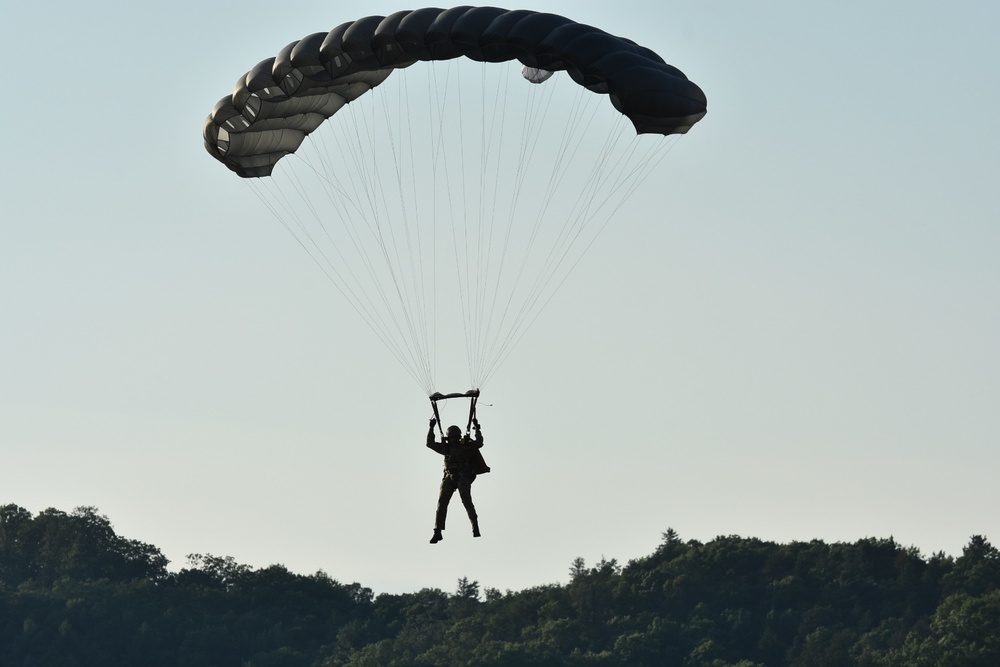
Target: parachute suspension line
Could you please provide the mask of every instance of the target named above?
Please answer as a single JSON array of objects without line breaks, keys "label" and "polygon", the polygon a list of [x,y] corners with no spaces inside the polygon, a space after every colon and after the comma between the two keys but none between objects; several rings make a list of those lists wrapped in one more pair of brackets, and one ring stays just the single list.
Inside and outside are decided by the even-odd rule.
[{"label": "parachute suspension line", "polygon": [[[479,178],[479,217],[477,229],[477,244],[475,313],[472,323],[472,360],[470,364],[471,383],[475,387],[479,387],[485,362],[484,354],[487,344],[488,324],[492,318],[492,306],[495,302],[500,286],[499,273],[493,281],[492,263],[502,165],[507,103],[510,77],[506,72],[510,69],[485,63],[480,63],[480,97],[481,109],[480,152],[482,156]],[[490,73],[496,77],[495,86],[491,85]]]},{"label": "parachute suspension line", "polygon": [[[388,205],[380,176],[377,172],[378,156],[374,154],[374,131],[364,113],[340,114],[335,122],[325,124],[314,136],[314,143],[326,144],[327,134],[333,133],[334,150],[328,147],[326,153],[319,152],[319,166],[310,165],[322,179],[333,211],[342,212],[346,203],[358,211],[363,227],[354,221],[354,217],[341,215],[343,226],[373,286],[378,292],[382,308],[372,306],[370,310],[389,315],[410,363],[402,362],[418,380],[419,384],[429,391],[433,384],[429,367],[426,337],[420,335],[420,313],[399,280],[400,273],[404,271],[400,257],[401,244],[390,224],[388,240],[382,232],[384,226],[380,221],[389,213],[381,213]],[[379,280],[380,271],[374,267],[378,263],[384,263],[393,281],[398,307],[393,307],[386,291],[390,287]],[[343,162],[347,158],[353,161],[354,168],[332,169],[332,159],[322,159],[336,154]],[[363,238],[372,238],[382,258],[380,262],[373,259]],[[347,180],[347,187],[340,185],[339,173]],[[368,155],[373,155],[372,168],[368,170]],[[375,122],[373,108],[371,124]]]},{"label": "parachute suspension line", "polygon": [[[422,353],[422,360],[429,381],[428,390],[432,388],[433,376],[430,349],[427,333],[426,305],[423,289],[421,252],[419,228],[420,216],[419,207],[413,205],[413,221],[408,212],[409,207],[405,197],[404,161],[402,153],[403,143],[397,144],[397,133],[401,143],[405,137],[411,136],[408,125],[404,130],[403,124],[408,121],[408,116],[402,113],[403,94],[396,94],[396,116],[400,125],[393,129],[393,114],[389,111],[389,96],[380,96],[390,150],[393,158],[389,163],[394,166],[395,180],[394,189],[398,197],[406,254],[406,263],[409,267],[412,294],[408,296],[410,308],[410,330],[418,348]],[[397,262],[401,265],[395,233],[391,233]],[[413,183],[412,152],[410,153],[411,166],[408,176]],[[389,230],[395,230],[396,224],[388,224]],[[381,187],[381,193],[385,197],[385,188]],[[397,82],[405,77],[396,77]],[[407,283],[403,283],[404,292]]]},{"label": "parachute suspension line", "polygon": [[[443,91],[437,75],[439,67],[431,67],[432,85],[430,92],[430,105],[439,115],[437,121],[439,132],[434,152],[435,156],[440,156],[440,163],[444,171],[444,178],[439,180],[435,169],[433,188],[440,182],[444,185],[444,193],[448,208],[447,212],[451,230],[452,256],[455,266],[455,286],[457,290],[466,349],[467,366],[471,367],[469,331],[467,324],[470,316],[469,287],[470,276],[468,234],[465,223],[468,219],[464,131],[460,69],[453,59],[442,64],[445,73]],[[455,188],[461,191],[456,195],[452,188],[452,175],[449,166],[449,141],[446,137],[456,135],[459,169]],[[457,119],[451,120],[453,127],[447,125],[449,119],[447,112],[454,104],[457,109]],[[448,98],[452,96],[458,99],[453,103]],[[456,214],[456,203],[460,206]],[[460,229],[466,232],[460,235]]]},{"label": "parachute suspension line", "polygon": [[[332,156],[335,151],[338,155],[352,157],[354,167],[337,170],[332,167],[332,158],[321,162],[327,168],[323,173],[323,184],[328,185],[327,194],[334,211],[340,211],[339,201],[350,200],[359,215],[355,216],[341,216],[341,221],[355,249],[359,254],[373,284],[378,287],[385,307],[384,294],[376,279],[377,271],[373,260],[364,239],[369,238],[378,239],[377,216],[369,188],[365,185],[368,181],[363,160],[361,144],[363,133],[358,125],[358,115],[349,110],[344,116],[349,117],[355,128],[353,132],[346,132],[341,128],[334,128],[340,131],[340,137],[334,137],[333,146],[327,146],[325,156]],[[343,173],[349,180],[353,196],[343,187],[336,187],[338,172]],[[348,121],[344,119],[339,119],[345,125]],[[359,224],[356,220],[360,220],[364,227]]]},{"label": "parachute suspension line", "polygon": [[[352,245],[359,255],[373,285],[378,286],[372,260],[363,241],[364,234],[355,220],[360,219],[372,234],[371,225],[359,200],[363,199],[358,192],[358,185],[353,176],[356,170],[335,168],[333,162],[334,149],[327,143],[327,135],[335,131],[325,124],[314,136],[316,166],[307,160],[304,162],[311,168],[323,187],[323,191],[330,205],[329,210],[337,214],[341,225],[349,237]],[[317,223],[323,228],[332,247],[336,248],[344,266],[350,267],[352,265],[340,251],[339,244],[334,241],[324,219],[316,214]],[[350,180],[350,184],[354,192],[353,196],[340,183],[339,173],[345,174]],[[345,202],[355,210],[356,216],[346,215],[343,210]],[[335,142],[338,147],[350,146],[347,136]],[[304,187],[301,192],[304,201],[311,202]],[[300,151],[293,156],[304,160],[305,152]],[[344,155],[344,150],[336,150],[337,154]],[[356,131],[352,136],[358,136]]]},{"label": "parachute suspension line", "polygon": [[488,118],[496,119],[496,105],[493,105],[492,114],[487,99],[487,81],[488,77],[487,62],[479,63],[480,74],[478,78],[479,82],[480,125],[478,150],[480,155],[478,177],[476,216],[476,251],[475,266],[476,270],[472,300],[472,311],[469,323],[469,362],[470,384],[474,386],[478,375],[477,370],[481,361],[481,343],[485,282],[485,278],[488,274],[488,239],[483,240],[487,225],[487,181],[489,172],[493,122],[488,122]]},{"label": "parachute suspension line", "polygon": [[[400,133],[407,141],[412,202],[415,219],[417,246],[417,260],[415,281],[420,287],[420,313],[422,317],[422,328],[428,359],[427,367],[429,372],[427,392],[433,390],[433,377],[436,364],[436,349],[433,331],[429,331],[428,325],[434,326],[434,302],[428,307],[428,294],[424,256],[424,242],[421,221],[421,209],[418,205],[417,169],[414,160],[415,153],[414,138],[415,134],[410,115],[404,112],[410,107],[408,77],[398,76],[394,78],[402,92],[398,97],[398,115],[400,119]],[[433,302],[435,291],[433,283],[429,292]],[[431,263],[433,267],[433,244],[431,248]],[[405,129],[402,127],[405,118]]]},{"label": "parachute suspension line", "polygon": [[[606,161],[598,159],[593,164],[590,174],[583,182],[580,196],[573,203],[556,240],[552,245],[544,261],[542,270],[537,273],[535,280],[529,292],[530,298],[524,302],[516,320],[519,325],[527,319],[532,312],[540,312],[548,302],[548,298],[538,307],[539,301],[546,293],[569,253],[583,232],[588,220],[588,213],[595,199],[601,197],[603,202],[611,195],[601,190],[601,174],[608,170]],[[612,130],[602,148],[600,155],[607,155],[610,151],[613,143],[614,131]],[[511,334],[516,336],[516,329],[512,328]]]},{"label": "parachute suspension line", "polygon": [[[410,341],[415,364],[426,365],[421,363],[425,357],[419,351],[419,340],[415,334],[412,312],[400,274],[403,270],[396,233],[396,224],[385,218],[390,214],[385,189],[382,185],[382,173],[379,167],[379,158],[377,150],[376,100],[380,97],[372,90],[371,120],[367,123],[368,149],[367,153],[371,160],[371,170],[370,175],[365,171],[362,155],[358,155],[359,174],[366,179],[364,191],[368,194],[372,218],[372,228],[376,231],[375,240],[392,282],[405,328],[409,335],[402,338]],[[389,136],[388,145],[394,149],[390,127],[384,133]],[[367,121],[367,117],[360,114],[356,116]],[[357,136],[366,136],[359,132]]]},{"label": "parachute suspension line", "polygon": [[[372,285],[381,293],[371,259],[364,244],[361,242],[357,225],[349,223],[355,216],[344,215],[343,204],[347,203],[358,212],[356,216],[367,222],[363,211],[345,189],[338,184],[336,173],[327,157],[329,152],[317,151],[315,156],[319,165],[314,165],[305,158],[306,153],[302,152],[293,155],[298,158],[312,170],[323,186],[323,190],[331,205],[328,209],[336,213],[355,250],[361,258]],[[352,264],[341,251],[340,245],[334,241],[325,219],[320,216],[308,195],[308,189],[302,185],[297,172],[293,170],[288,173],[301,197],[312,213],[317,224],[324,232],[331,246],[337,253],[340,258],[340,265],[344,267],[350,275],[358,290],[365,294],[368,305],[367,309],[375,319],[379,320],[383,329],[389,329],[371,297],[352,268]],[[320,144],[325,143],[325,133],[318,133],[314,141]],[[326,258],[327,263],[333,269],[333,262]],[[391,337],[387,332],[386,336]]]},{"label": "parachute suspension line", "polygon": [[[518,206],[534,153],[554,95],[555,85],[539,86],[528,84],[527,101],[523,106],[523,116],[511,191],[509,199],[509,209],[496,274],[496,286],[493,291],[485,331],[502,331],[511,302],[515,297],[526,264],[529,258],[534,239],[530,239],[517,273],[510,285],[504,309],[495,330],[493,322],[497,313],[497,302],[501,292],[501,283],[515,224],[519,219]],[[481,345],[479,369],[489,368],[492,351],[495,347],[497,333],[489,343]],[[485,382],[486,370],[479,370],[480,385]],[[507,100],[507,88],[503,99]],[[550,191],[545,197],[552,196]]]},{"label": "parachute suspension line", "polygon": [[[567,215],[557,238],[544,262],[544,269],[537,275],[533,293],[540,294],[558,269],[562,259],[582,232],[587,221],[586,213],[597,197],[607,198],[611,194],[604,194],[601,188],[601,174],[615,169],[618,164],[613,164],[608,160],[596,159],[587,178],[583,180],[580,196],[573,201],[573,206]],[[618,134],[613,126],[606,138],[599,155],[603,156],[611,154]],[[570,157],[571,158],[577,153],[575,148]]]},{"label": "parachute suspension line", "polygon": [[[467,367],[472,368],[472,343],[468,323],[471,317],[472,308],[471,297],[472,290],[471,285],[472,277],[470,264],[469,243],[469,212],[466,158],[465,116],[463,86],[461,67],[455,64],[458,137],[459,170],[460,178],[460,220],[452,219],[452,233],[458,272],[458,284],[461,294],[463,317],[463,332],[465,336]],[[458,234],[459,224],[462,231],[462,253],[458,248]],[[464,257],[464,274],[462,267]]]},{"label": "parachute suspension line", "polygon": [[[480,345],[480,358],[477,368],[477,376],[482,384],[485,380],[484,374],[488,364],[487,352],[489,343],[488,335],[492,328],[497,301],[500,294],[503,272],[509,247],[510,229],[514,219],[515,212],[513,206],[507,217],[507,228],[504,234],[499,260],[495,270],[492,290],[485,291],[483,295],[484,305],[489,295],[489,304],[486,308],[487,317],[482,326],[482,341]],[[494,178],[493,201],[490,229],[488,258],[492,258],[494,253],[493,249],[500,196],[500,184],[502,176],[500,163],[502,147],[506,145],[507,112],[510,95],[511,76],[509,74],[498,78],[495,108],[500,111],[499,122],[494,121],[494,126],[499,128],[499,135],[497,139],[497,150],[498,160]],[[487,262],[487,274],[492,268],[492,262]],[[501,90],[500,84],[501,80],[503,85]]]},{"label": "parachute suspension line", "polygon": [[[278,188],[270,196],[254,190],[402,366],[430,394],[434,390],[439,324],[449,329],[449,336],[464,336],[471,385],[478,389],[492,377],[531,327],[617,211],[665,155],[663,138],[651,145],[610,132],[603,143],[593,128],[600,112],[608,112],[606,99],[574,84],[567,95],[568,76],[560,74],[543,84],[514,81],[508,66],[480,63],[478,79],[453,61],[417,65],[430,75],[416,86],[404,75],[363,96],[314,132],[303,149],[284,159],[270,179],[247,179]],[[438,270],[438,240],[444,252],[450,245],[455,274],[440,287],[458,296],[446,318],[461,317],[462,332],[453,319],[439,323]],[[324,188],[306,187],[301,178],[315,175]],[[329,202],[329,211],[316,209],[324,196]],[[421,87],[427,90],[426,108],[421,105]]]},{"label": "parachute suspension line", "polygon": [[[577,150],[585,137],[597,108],[594,101],[597,97],[582,89],[577,89],[575,98],[566,119],[545,190],[533,222],[527,244],[527,250],[523,255],[497,329],[498,333],[487,356],[495,360],[506,356],[503,352],[537,301],[537,293],[540,283],[537,277],[516,312],[512,313],[516,292],[524,277],[546,215],[567,174]],[[533,120],[547,118],[549,107],[555,94],[554,82],[558,81],[554,78],[540,86],[544,90],[539,95],[538,107],[544,103],[545,111],[539,114],[531,105],[526,108],[531,115],[524,124],[525,130],[522,140],[521,168],[526,175],[539,140],[542,127],[539,120],[537,129]],[[588,121],[584,122],[587,101],[593,110]]]},{"label": "parachute suspension line", "polygon": [[[509,354],[561,287],[599,236],[611,221],[617,212],[628,198],[645,180],[653,168],[661,162],[677,142],[678,136],[671,136],[661,140],[656,138],[656,143],[643,159],[638,164],[630,173],[635,176],[630,182],[625,195],[621,197],[610,213],[604,218],[604,222],[571,264],[568,270],[564,272],[558,283],[549,293],[541,307],[537,309],[518,335],[498,358],[494,367],[486,377],[491,378],[496,369]],[[637,138],[632,141],[637,142]]]},{"label": "parachute suspension line", "polygon": [[[382,308],[375,305],[373,300],[369,297],[369,308],[373,318],[377,318],[386,332],[383,337],[393,341],[393,347],[402,350],[396,356],[422,386],[427,386],[428,382],[420,378],[422,367],[418,350],[414,350],[409,339],[399,333],[402,329],[398,315],[390,304],[384,287],[378,278],[379,273],[363,239],[363,234],[378,238],[371,222],[360,207],[355,204],[361,219],[365,224],[367,231],[363,230],[353,221],[355,217],[339,214],[341,225],[348,236],[369,278],[369,283],[376,289]],[[340,213],[345,200],[350,200],[350,196],[344,197],[345,189],[335,186],[336,180],[335,171],[329,169],[321,180],[326,186],[325,191],[331,203],[330,210]],[[345,266],[349,268],[354,264],[341,255]],[[351,146],[342,139],[336,143],[338,147]],[[339,245],[330,238],[330,245],[339,251]],[[384,315],[391,317],[391,325],[386,322]],[[351,182],[356,193],[358,189],[357,182]],[[361,173],[360,169],[355,172],[347,169],[347,174]],[[396,337],[387,332],[392,329],[397,332]],[[330,161],[320,159],[325,164],[330,166]],[[360,284],[360,280],[355,275],[354,280]],[[322,220],[318,220],[318,224],[325,226]],[[372,202],[371,197],[366,197],[367,201]],[[334,196],[339,193],[339,199]]]},{"label": "parachute suspension line", "polygon": [[[408,340],[414,362],[430,379],[429,356],[419,334],[419,326],[414,313],[416,302],[412,298],[401,275],[405,273],[400,251],[401,241],[397,237],[396,224],[385,219],[390,215],[386,189],[382,184],[382,172],[379,168],[380,159],[377,151],[375,127],[380,127],[376,120],[375,100],[382,97],[371,93],[373,99],[369,129],[371,165],[371,177],[367,184],[375,229],[377,233],[375,240],[392,282],[402,321],[400,332],[404,340]],[[397,150],[390,123],[386,122],[387,145],[393,156],[392,163],[396,164]],[[402,215],[405,236],[404,240],[409,244],[405,210]],[[433,383],[429,378],[425,386],[429,391]],[[383,112],[387,111],[383,98]]]},{"label": "parachute suspension line", "polygon": [[[337,270],[336,266],[313,236],[287,197],[287,191],[279,186],[269,191],[270,196],[265,196],[263,190],[268,190],[264,183],[277,182],[277,174],[270,179],[245,179],[244,181],[258,197],[272,212],[279,221],[328,277],[352,303],[356,310],[363,307],[359,299],[343,275]],[[322,220],[312,202],[305,194],[306,190],[295,172],[286,175],[292,188],[302,197],[316,221],[322,223]],[[293,229],[286,218],[293,218],[297,229]],[[282,203],[282,211],[278,212],[276,203],[279,199]],[[339,248],[333,247],[340,254]]]},{"label": "parachute suspension line", "polygon": [[[617,198],[612,210],[604,219],[598,234],[604,229],[616,213],[664,159],[676,144],[679,139],[679,135],[671,135],[653,142],[639,159],[630,160],[631,168],[621,172],[611,192],[617,192],[624,188],[624,194]],[[633,141],[635,145],[632,151],[637,151],[639,139],[637,136]]]},{"label": "parachute suspension line", "polygon": [[[599,183],[595,182],[595,174],[602,172],[603,160],[596,159],[592,168],[590,176],[584,180],[580,192],[557,237],[544,261],[542,270],[538,272],[529,292],[529,296],[522,304],[497,356],[501,359],[506,357],[508,352],[520,339],[554,295],[576,263],[563,276],[554,289],[547,291],[575,242],[583,231],[579,224],[589,206],[588,201],[592,201],[600,192]],[[613,129],[598,155],[608,155],[615,134]],[[569,143],[564,141],[563,147],[568,151]],[[559,182],[563,178],[563,174],[558,175]],[[576,155],[574,149],[570,155]],[[575,226],[577,233],[572,233]],[[579,202],[584,202],[582,208]],[[547,293],[548,297],[542,300]]]},{"label": "parachute suspension line", "polygon": [[[431,300],[429,318],[430,322],[431,358],[431,369],[433,373],[437,366],[437,230],[436,208],[437,204],[436,188],[431,187],[430,236],[430,257],[431,275],[430,296]],[[428,118],[427,134],[431,143],[432,164],[436,159],[433,153],[433,123]],[[406,109],[411,106],[408,84],[404,89],[406,93]],[[414,177],[414,204],[418,201],[416,181]],[[411,149],[411,164],[415,164],[414,159],[417,151]],[[412,147],[414,140],[414,134],[411,127],[410,140]],[[433,391],[433,375],[428,392]],[[416,176],[416,169],[412,166],[412,171]]]},{"label": "parachute suspension line", "polygon": [[[538,111],[544,106],[546,113],[554,95],[553,85],[539,87],[522,81],[529,103],[523,104],[524,118],[521,124],[521,143],[506,147],[507,112],[511,77],[509,67],[480,63],[480,97],[479,180],[476,225],[464,224],[466,230],[476,229],[475,277],[469,272],[463,286],[463,303],[468,303],[470,315],[465,318],[469,343],[470,369],[472,385],[478,387],[484,382],[485,369],[491,365],[489,350],[495,347],[494,321],[497,317],[497,304],[506,281],[503,269],[508,255],[514,224],[519,218],[518,205],[546,115]],[[500,235],[499,258],[495,260],[494,242],[498,239],[497,224],[501,182],[511,183],[505,227]],[[516,279],[507,298],[507,304],[517,293]],[[517,160],[505,158],[505,153],[512,154]],[[490,72],[497,79],[494,85],[490,80]],[[471,252],[466,251],[466,260],[472,257]],[[487,186],[492,177],[493,188]],[[514,168],[505,167],[509,161]]]},{"label": "parachute suspension line", "polygon": [[[641,184],[651,171],[651,165],[658,164],[669,150],[676,142],[676,137],[660,139],[656,137],[643,155],[636,157],[641,140],[637,135],[629,143],[629,147],[620,153],[615,161],[597,165],[589,182],[594,185],[588,189],[594,195],[582,201],[579,211],[575,216],[573,235],[552,271],[553,275],[568,253],[570,247],[582,234],[587,226],[596,220],[604,220],[587,245],[588,248],[600,234],[627,199]],[[615,141],[615,133],[613,128],[605,145],[610,147]],[[624,133],[626,124],[623,119],[620,124]],[[610,203],[610,211],[601,212]]]},{"label": "parachute suspension line", "polygon": [[[288,217],[297,218],[296,224],[308,239],[312,238],[302,227],[301,218],[297,216],[293,207],[289,205],[280,188],[271,189],[262,182],[268,179],[241,179],[303,249],[327,278],[383,344],[386,348],[419,384],[420,379],[405,362],[404,356],[395,342],[386,332],[384,322],[380,322],[376,311],[370,308],[365,308],[362,300],[353,290],[326,255],[314,242],[306,243],[288,221]],[[274,194],[280,194],[286,201],[280,209],[276,204]]]},{"label": "parachute suspension line", "polygon": [[[453,87],[457,88],[459,84],[453,82],[457,75],[453,76],[454,61],[449,61],[440,65],[433,63],[425,64],[429,71],[427,93],[429,110],[431,114],[429,131],[432,177],[430,187],[433,193],[433,209],[435,292],[437,292],[437,238],[439,226],[442,217],[447,217],[452,231],[453,259],[456,263],[456,270],[459,275],[456,283],[461,297],[461,278],[457,255],[455,207],[448,157],[448,138],[453,128],[449,127],[447,111],[450,107],[449,97]],[[465,318],[466,307],[464,302],[459,298],[463,322]],[[443,185],[443,203],[439,199],[439,185]],[[448,322],[443,324],[447,330],[452,327],[452,323]],[[444,69],[444,77],[439,77],[440,71]],[[435,329],[437,326],[437,317],[435,312]]]},{"label": "parachute suspension line", "polygon": [[[399,267],[393,263],[383,231],[382,215],[379,204],[381,195],[382,210],[385,208],[385,198],[378,187],[379,179],[375,151],[375,131],[364,112],[355,113],[353,108],[347,115],[355,130],[349,133],[346,128],[337,126],[341,134],[336,142],[336,154],[351,158],[355,167],[345,170],[356,197],[363,205],[357,205],[366,232],[348,218],[342,218],[345,228],[360,256],[371,283],[375,287],[382,305],[382,310],[390,317],[401,347],[405,348],[412,374],[426,379],[417,381],[424,387],[430,387],[427,377],[426,357],[417,346],[418,339],[413,335],[412,317],[398,277]],[[374,267],[376,263],[384,265],[391,279],[397,305],[393,305],[388,286],[378,277],[382,272]],[[363,237],[370,238],[376,246],[380,261],[372,257]],[[372,155],[373,162],[370,172],[366,155]],[[390,225],[390,237],[395,247],[395,239]],[[349,125],[346,121],[340,125]],[[372,113],[374,123],[374,107]]]},{"label": "parachute suspension line", "polygon": [[[515,222],[524,218],[518,212],[518,207],[525,182],[530,172],[539,143],[545,129],[545,120],[553,118],[550,110],[560,88],[561,78],[554,77],[551,82],[541,86],[534,84],[528,85],[529,103],[525,105],[525,117],[521,124],[522,130],[520,142],[521,149],[518,158],[518,175],[511,205],[508,236],[512,230]],[[512,303],[525,275],[525,271],[535,246],[544,212],[556,194],[550,183],[542,192],[540,196],[541,205],[533,207],[537,212],[525,249],[521,256],[521,261],[514,276],[495,330],[497,334],[491,343],[487,358],[496,359],[496,346],[502,335],[510,315]],[[567,118],[563,126],[565,131],[575,125],[573,118]],[[555,164],[549,168],[549,176],[560,167],[557,160]],[[505,242],[504,263],[508,245]]]},{"label": "parachute suspension line", "polygon": [[[564,246],[556,262],[545,272],[544,284],[535,290],[532,303],[524,308],[518,319],[518,326],[511,329],[500,351],[496,354],[494,363],[484,376],[487,381],[507,357],[558,291],[592,245],[627,199],[642,183],[676,143],[677,136],[661,139],[656,137],[640,159],[633,158],[641,138],[633,137],[627,150],[620,154],[608,169],[602,169],[600,163],[596,164],[593,173],[598,175],[587,179],[588,184],[594,183],[594,187],[585,187],[583,191],[593,193],[575,216],[583,222]],[[616,199],[610,210],[600,217],[604,221],[561,275],[559,269],[566,262],[573,243],[579,238],[583,231],[583,226],[592,221],[598,213],[612,198]],[[619,175],[610,188],[602,188],[607,179],[599,176],[602,171]],[[605,145],[610,146],[614,141],[616,131],[613,127]],[[598,192],[602,192],[595,210],[591,210]],[[623,170],[617,169],[624,162],[631,165]],[[561,276],[554,286],[550,285],[557,275]],[[625,122],[621,120],[622,131],[627,131]],[[539,299],[546,294],[540,305]]]},{"label": "parachute suspension line", "polygon": [[[578,90],[572,110],[572,116],[575,120],[573,125],[567,124],[568,129],[574,126],[583,128],[579,133],[572,135],[568,132],[564,134],[559,154],[559,164],[564,168],[577,161],[576,156],[585,137],[590,134],[590,129],[598,109],[597,104],[591,104],[589,117],[586,116],[587,108],[586,101],[594,102],[592,98],[584,99],[584,90]],[[545,264],[549,264],[560,243],[564,243],[573,220],[572,212],[566,218],[555,243],[550,251]],[[584,179],[580,188],[580,195],[574,198],[572,202],[575,208],[580,202],[596,195],[597,191],[591,184],[590,179]],[[593,170],[600,169],[606,162],[604,157],[611,152],[613,135],[610,135],[593,161]],[[565,168],[553,172],[550,187],[553,191],[560,187],[568,172]],[[541,216],[548,213],[549,201],[544,208],[536,224],[540,224]]]},{"label": "parachute suspension line", "polygon": [[[452,220],[454,216],[453,202],[449,164],[447,158],[448,147],[447,142],[448,133],[451,128],[447,127],[447,112],[452,81],[451,61],[440,66],[436,62],[420,63],[429,69],[427,99],[430,112],[430,127],[432,166],[432,180],[429,187],[433,193],[434,201],[434,211],[433,215],[435,235],[441,230],[445,219]],[[450,322],[443,322],[443,329],[448,331],[454,324]]]}]

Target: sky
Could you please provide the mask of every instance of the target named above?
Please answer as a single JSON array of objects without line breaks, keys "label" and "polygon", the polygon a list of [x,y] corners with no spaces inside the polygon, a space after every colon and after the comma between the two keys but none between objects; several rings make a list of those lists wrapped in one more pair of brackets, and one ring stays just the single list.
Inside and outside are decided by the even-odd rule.
[{"label": "sky", "polygon": [[454,588],[460,576],[503,591],[566,582],[573,559],[626,561],[651,553],[669,527],[687,541],[732,534],[775,541],[884,539],[957,556],[974,533],[1000,542],[1000,197],[997,193],[1000,91],[1000,6],[993,2],[853,1],[826,5],[792,2],[537,2],[533,7],[597,26],[652,48],[703,88],[709,115],[675,144],[651,181],[623,207],[483,391],[480,413],[491,472],[473,485],[484,537],[473,540],[456,497],[444,543],[428,545],[442,462],[423,445],[430,409],[423,391],[374,337],[283,227],[202,148],[201,122],[242,73],[294,40],[353,19],[408,8],[383,2],[246,2],[226,8],[181,1],[156,5],[98,0],[88,3],[7,3],[0,14],[0,55],[11,73],[0,115],[0,448],[4,460],[1,499],[30,511],[96,506],[123,536],[156,545],[178,570],[194,552],[360,583],[382,594]]}]

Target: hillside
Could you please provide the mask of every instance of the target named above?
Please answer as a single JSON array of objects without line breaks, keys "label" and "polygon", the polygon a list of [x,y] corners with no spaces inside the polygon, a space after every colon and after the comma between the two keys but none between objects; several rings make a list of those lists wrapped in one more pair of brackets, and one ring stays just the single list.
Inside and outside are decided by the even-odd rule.
[{"label": "hillside", "polygon": [[589,567],[581,558],[569,564],[570,583],[501,592],[460,576],[453,593],[430,588],[403,595],[377,595],[359,583],[343,584],[328,574],[297,575],[278,565],[256,570],[225,557],[194,554],[180,572],[167,571],[167,560],[155,546],[118,536],[107,518],[87,506],[68,513],[51,508],[35,515],[15,505],[0,506],[0,666],[215,666],[219,667],[507,665],[734,667],[911,667],[1000,666],[1000,553],[982,536],[972,536],[961,556],[923,555],[890,539],[865,538],[853,543],[799,542],[780,544],[730,535],[707,542],[685,541],[669,529],[653,554],[623,564],[607,559]]}]

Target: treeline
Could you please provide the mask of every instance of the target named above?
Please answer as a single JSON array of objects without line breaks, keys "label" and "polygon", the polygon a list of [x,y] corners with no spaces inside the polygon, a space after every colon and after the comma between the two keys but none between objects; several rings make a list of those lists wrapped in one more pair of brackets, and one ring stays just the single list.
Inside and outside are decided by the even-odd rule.
[{"label": "treeline", "polygon": [[581,558],[570,564],[570,583],[502,592],[461,577],[454,593],[429,588],[405,595],[378,595],[357,583],[343,584],[322,572],[304,577],[277,565],[257,570],[228,558],[195,554],[179,572],[167,571],[168,561],[156,547],[116,535],[108,519],[87,506],[68,513],[50,509],[35,515],[15,505],[0,506],[0,667],[168,666],[173,667],[370,667],[461,665],[526,667],[542,665],[696,667],[995,667],[1000,664],[1000,554],[984,537],[974,536],[958,558],[937,554],[927,557],[890,539],[864,539],[852,544],[815,541],[780,544],[731,536],[704,543],[683,540],[669,529],[653,554],[624,564],[604,559],[589,568]]}]

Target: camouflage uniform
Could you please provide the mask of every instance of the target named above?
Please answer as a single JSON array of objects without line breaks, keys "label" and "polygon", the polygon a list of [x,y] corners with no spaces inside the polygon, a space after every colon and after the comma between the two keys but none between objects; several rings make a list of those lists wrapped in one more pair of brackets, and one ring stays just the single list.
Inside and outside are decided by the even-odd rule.
[{"label": "camouflage uniform", "polygon": [[435,519],[435,531],[444,531],[448,506],[453,494],[457,490],[471,522],[475,536],[479,536],[478,518],[471,495],[471,485],[475,480],[478,472],[485,472],[489,470],[484,463],[479,449],[483,447],[484,440],[477,423],[474,439],[463,435],[456,445],[447,436],[437,443],[432,425],[427,435],[426,446],[444,456],[444,475],[441,483]]}]

